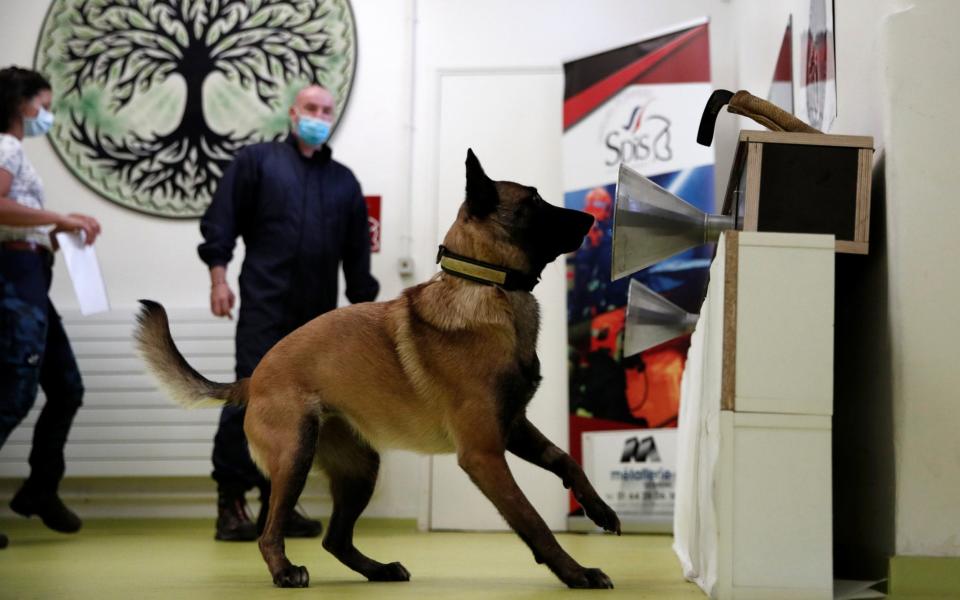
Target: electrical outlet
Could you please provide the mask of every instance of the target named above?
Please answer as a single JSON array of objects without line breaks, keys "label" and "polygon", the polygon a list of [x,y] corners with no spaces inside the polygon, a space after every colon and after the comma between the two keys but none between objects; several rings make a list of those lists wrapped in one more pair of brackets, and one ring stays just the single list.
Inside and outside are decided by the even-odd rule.
[{"label": "electrical outlet", "polygon": [[409,257],[403,257],[398,259],[397,268],[399,275],[403,277],[409,277],[414,275],[414,268],[413,259]]}]

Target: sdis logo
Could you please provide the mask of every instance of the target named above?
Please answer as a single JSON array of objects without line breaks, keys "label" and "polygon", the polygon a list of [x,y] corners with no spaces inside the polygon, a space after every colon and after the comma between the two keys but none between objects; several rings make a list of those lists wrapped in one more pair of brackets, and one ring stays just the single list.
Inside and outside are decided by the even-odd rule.
[{"label": "sdis logo", "polygon": [[[643,104],[627,103],[630,112],[615,110],[608,120],[609,125],[603,137],[604,146],[608,149],[605,164],[609,167],[623,162],[628,164],[635,163],[668,162],[674,157],[671,142],[671,121],[665,116],[653,113],[650,109],[652,100]],[[620,120],[613,120],[618,113]]]}]

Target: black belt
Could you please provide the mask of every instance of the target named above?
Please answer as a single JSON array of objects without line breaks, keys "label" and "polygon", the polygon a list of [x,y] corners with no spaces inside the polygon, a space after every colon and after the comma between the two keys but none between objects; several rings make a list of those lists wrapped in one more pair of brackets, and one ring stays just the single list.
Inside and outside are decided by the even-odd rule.
[{"label": "black belt", "polygon": [[7,251],[12,251],[31,252],[41,254],[48,254],[51,252],[49,247],[45,245],[36,242],[23,240],[13,240],[9,241],[4,241],[0,242],[0,249]]}]

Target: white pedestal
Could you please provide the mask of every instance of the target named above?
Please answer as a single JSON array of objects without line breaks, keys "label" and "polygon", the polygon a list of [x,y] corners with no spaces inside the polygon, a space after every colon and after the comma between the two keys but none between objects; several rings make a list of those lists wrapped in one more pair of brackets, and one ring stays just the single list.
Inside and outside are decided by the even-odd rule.
[{"label": "white pedestal", "polygon": [[832,236],[729,232],[722,237],[711,271],[711,281],[693,337],[684,376],[681,405],[674,546],[686,576],[697,583],[712,599],[832,598],[831,416],[832,412],[834,241]]}]

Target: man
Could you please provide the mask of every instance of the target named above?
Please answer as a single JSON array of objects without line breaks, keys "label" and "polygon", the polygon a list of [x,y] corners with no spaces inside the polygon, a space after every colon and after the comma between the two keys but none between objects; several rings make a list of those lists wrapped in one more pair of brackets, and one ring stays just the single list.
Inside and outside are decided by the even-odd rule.
[{"label": "man", "polygon": [[[231,259],[237,236],[243,236],[247,253],[240,274],[240,308],[236,334],[236,377],[248,377],[268,350],[289,333],[319,315],[337,307],[338,266],[342,262],[348,299],[354,303],[374,300],[380,287],[370,273],[370,250],[366,207],[359,183],[348,168],[333,160],[327,142],[335,107],[333,96],[325,88],[312,84],[299,92],[289,112],[292,132],[285,141],[256,144],[241,150],[223,175],[212,202],[201,221],[201,231],[205,241],[198,249],[201,258],[210,268],[211,285],[210,302],[213,315],[230,317],[236,299],[226,280],[226,267]],[[216,540],[254,540],[264,525],[270,484],[251,461],[242,427],[244,409],[224,407],[213,449],[214,478],[218,485],[218,514]],[[295,512],[289,519],[285,536],[314,537],[321,533],[321,524]],[[246,512],[245,492],[255,486],[261,490],[261,509],[256,526]]]}]

